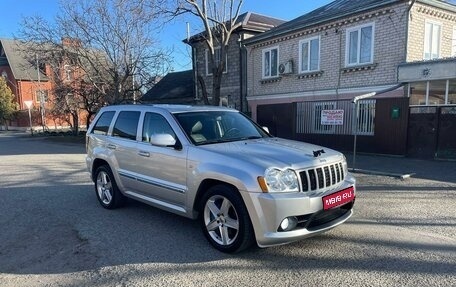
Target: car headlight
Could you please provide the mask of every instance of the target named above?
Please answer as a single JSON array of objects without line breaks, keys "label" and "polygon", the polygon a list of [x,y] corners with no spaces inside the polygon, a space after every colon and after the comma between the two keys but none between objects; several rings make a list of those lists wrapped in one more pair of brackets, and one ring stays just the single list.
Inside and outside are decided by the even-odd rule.
[{"label": "car headlight", "polygon": [[343,155],[343,161],[342,166],[343,164],[343,170],[345,176],[348,172],[348,165],[347,160],[345,155]]},{"label": "car headlight", "polygon": [[[299,185],[298,178],[295,172],[290,169],[282,170],[275,168],[268,168],[265,172],[264,178],[259,178],[260,185],[264,192],[299,192]],[[260,183],[260,179],[265,181]]]}]

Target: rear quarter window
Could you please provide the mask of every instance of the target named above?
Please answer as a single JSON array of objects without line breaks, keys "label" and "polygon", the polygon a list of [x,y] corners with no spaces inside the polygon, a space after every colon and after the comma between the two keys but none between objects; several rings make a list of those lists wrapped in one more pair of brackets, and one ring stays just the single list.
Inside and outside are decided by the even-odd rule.
[{"label": "rear quarter window", "polygon": [[125,112],[120,112],[117,118],[112,134],[115,137],[119,137],[132,140],[136,140],[137,129],[140,115],[140,112],[134,111],[123,111]]},{"label": "rear quarter window", "polygon": [[115,112],[113,111],[108,111],[110,112],[105,112],[100,116],[95,125],[92,131],[93,134],[106,135],[107,135],[112,119],[114,116]]}]

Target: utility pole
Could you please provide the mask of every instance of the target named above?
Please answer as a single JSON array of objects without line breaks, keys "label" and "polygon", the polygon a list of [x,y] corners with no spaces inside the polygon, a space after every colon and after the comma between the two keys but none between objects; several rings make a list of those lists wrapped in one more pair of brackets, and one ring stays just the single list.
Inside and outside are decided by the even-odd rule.
[{"label": "utility pole", "polygon": [[136,104],[136,100],[135,85],[135,68],[133,62],[133,54],[130,50],[130,58],[132,70],[132,84],[133,100],[133,104]]},{"label": "utility pole", "polygon": [[42,124],[43,132],[45,131],[45,99],[44,94],[41,90],[40,75],[39,63],[38,58],[38,54],[35,54],[36,58],[37,77],[38,83],[38,93],[40,101],[40,105],[41,119]]}]

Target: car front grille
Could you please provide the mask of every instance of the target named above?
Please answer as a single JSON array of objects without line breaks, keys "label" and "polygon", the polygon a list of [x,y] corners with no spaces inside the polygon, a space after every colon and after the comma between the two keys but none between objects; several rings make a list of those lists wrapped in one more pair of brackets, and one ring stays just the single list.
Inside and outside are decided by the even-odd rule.
[{"label": "car front grille", "polygon": [[313,191],[328,188],[337,184],[343,180],[345,176],[342,162],[338,162],[333,164],[310,169],[304,170],[299,173],[301,181],[302,192]]}]

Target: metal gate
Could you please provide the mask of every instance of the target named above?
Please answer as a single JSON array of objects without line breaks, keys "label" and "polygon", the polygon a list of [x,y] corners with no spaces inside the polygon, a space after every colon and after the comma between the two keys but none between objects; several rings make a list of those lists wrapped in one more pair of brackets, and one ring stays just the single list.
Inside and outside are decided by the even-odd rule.
[{"label": "metal gate", "polygon": [[437,151],[436,153],[438,158],[451,159],[456,159],[456,106],[448,106],[440,108],[439,119],[438,133],[437,146]]},{"label": "metal gate", "polygon": [[275,136],[284,138],[293,139],[295,135],[294,136],[295,116],[294,105],[290,103],[288,104],[259,105],[257,108],[257,122],[262,126],[268,127],[271,134]]},{"label": "metal gate", "polygon": [[[257,122],[262,126],[268,127],[271,133],[276,136],[311,143],[338,150],[353,151],[353,103],[349,100],[339,100],[337,101],[314,101],[261,105],[257,106]],[[359,120],[359,126],[357,142],[357,151],[381,154],[405,155],[407,151],[407,135],[409,103],[409,99],[405,97],[395,97],[393,98],[384,98],[363,100]],[[330,126],[321,125],[321,113],[323,109],[343,110],[343,124]]]},{"label": "metal gate", "polygon": [[407,147],[408,155],[412,157],[425,158],[433,158],[456,159],[456,106],[416,106],[410,108]]}]

